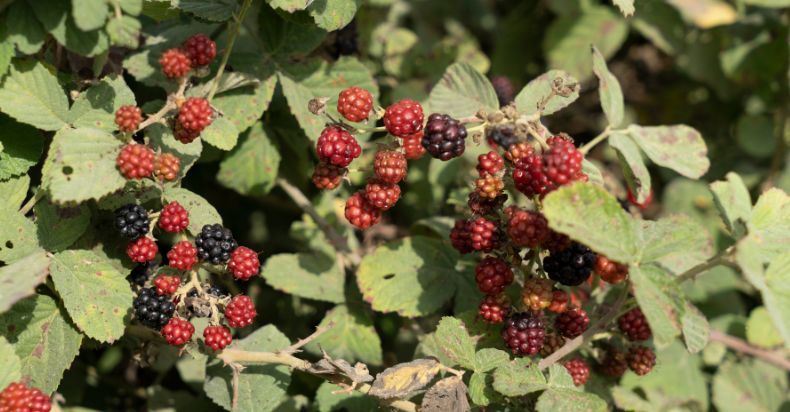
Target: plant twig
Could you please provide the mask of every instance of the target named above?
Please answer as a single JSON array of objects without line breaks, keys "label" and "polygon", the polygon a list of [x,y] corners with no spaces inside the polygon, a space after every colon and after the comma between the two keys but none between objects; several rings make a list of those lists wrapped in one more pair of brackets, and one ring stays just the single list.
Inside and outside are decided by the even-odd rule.
[{"label": "plant twig", "polygon": [[26,215],[30,212],[37,202],[43,198],[45,190],[38,189],[30,199],[20,208],[19,213],[22,215]]},{"label": "plant twig", "polygon": [[136,131],[136,133],[155,123],[159,122],[172,110],[177,108],[177,104],[176,101],[183,98],[188,84],[188,77],[183,77],[179,79],[179,85],[177,90],[173,95],[169,96],[167,102],[154,114],[148,117],[142,122],[141,122]]},{"label": "plant twig", "polygon": [[790,360],[782,350],[772,351],[759,348],[752,345],[743,340],[723,333],[711,328],[709,338],[710,342],[719,342],[732,349],[755,357],[763,360],[773,365],[784,369],[790,372]]},{"label": "plant twig", "polygon": [[301,351],[301,348],[316,339],[329,330],[335,326],[334,320],[325,326],[320,326],[316,328],[315,332],[308,336],[299,340],[287,348],[280,351],[277,353],[284,354],[293,354]]},{"label": "plant twig", "polygon": [[727,263],[735,248],[730,247],[707,260],[689,269],[675,278],[676,283],[680,284],[688,280],[692,279],[714,267]]},{"label": "plant twig", "polygon": [[239,14],[236,18],[235,27],[228,35],[228,42],[224,51],[222,59],[219,68],[213,81],[209,92],[206,99],[210,102],[216,93],[222,76],[228,61],[236,39],[248,11],[253,0],[244,0]]},{"label": "plant twig", "polygon": [[595,146],[609,137],[613,131],[612,126],[607,126],[601,133],[586,144],[578,150],[584,155],[585,155],[595,147]]}]

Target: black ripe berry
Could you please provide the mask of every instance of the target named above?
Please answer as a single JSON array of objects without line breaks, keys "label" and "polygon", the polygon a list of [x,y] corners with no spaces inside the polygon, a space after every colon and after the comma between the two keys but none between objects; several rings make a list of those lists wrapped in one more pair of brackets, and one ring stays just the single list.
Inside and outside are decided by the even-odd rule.
[{"label": "black ripe berry", "polygon": [[127,280],[132,284],[142,287],[148,280],[155,270],[156,266],[153,262],[148,262],[141,264],[139,264],[132,269],[131,273],[127,276]]},{"label": "black ripe berry", "polygon": [[119,231],[122,236],[131,239],[137,239],[145,235],[149,231],[150,220],[146,211],[142,206],[133,204],[128,204],[115,210],[115,226]]},{"label": "black ripe berry", "polygon": [[578,243],[573,243],[570,247],[546,257],[543,262],[544,270],[548,273],[550,278],[567,286],[577,286],[586,280],[590,275],[596,260],[596,255],[588,248]]},{"label": "black ripe berry", "polygon": [[227,262],[230,258],[231,252],[236,249],[238,245],[230,230],[218,224],[205,225],[195,239],[195,243],[198,253],[198,257],[202,260],[208,261],[213,264],[219,264]]},{"label": "black ripe berry", "polygon": [[160,330],[163,326],[167,324],[174,312],[175,306],[168,295],[158,295],[154,288],[143,288],[139,293],[133,304],[137,319],[144,325],[156,330]]},{"label": "black ripe berry", "polygon": [[467,136],[467,130],[459,121],[445,114],[435,114],[430,115],[426,124],[422,141],[422,146],[435,158],[445,161],[459,156],[463,154],[465,150],[465,139]]}]

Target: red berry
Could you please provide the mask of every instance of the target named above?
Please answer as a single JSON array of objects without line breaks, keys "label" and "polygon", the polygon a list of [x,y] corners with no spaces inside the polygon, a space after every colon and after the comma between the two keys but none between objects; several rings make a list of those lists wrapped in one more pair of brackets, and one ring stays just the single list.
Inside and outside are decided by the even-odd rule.
[{"label": "red berry", "polygon": [[505,154],[505,157],[511,162],[515,164],[520,160],[534,154],[534,148],[529,143],[525,142],[520,142],[511,145]]},{"label": "red berry", "polygon": [[240,328],[248,326],[252,324],[255,317],[257,315],[255,307],[250,297],[242,295],[238,295],[231,299],[231,301],[225,306],[224,314],[229,326],[236,328]]},{"label": "red berry", "polygon": [[403,99],[387,107],[383,120],[386,128],[393,136],[403,137],[415,134],[423,129],[424,117],[422,106],[418,102],[408,99]]},{"label": "red berry", "polygon": [[115,113],[115,122],[121,132],[133,132],[137,130],[142,120],[142,112],[140,108],[134,105],[123,105]]},{"label": "red berry", "polygon": [[602,255],[598,255],[595,264],[595,271],[606,283],[615,284],[622,282],[628,276],[628,266],[608,259],[608,258]]},{"label": "red berry", "polygon": [[179,286],[180,286],[181,280],[179,276],[160,275],[152,282],[156,288],[157,294],[162,295],[171,295],[177,291]]},{"label": "red berry", "polygon": [[397,184],[406,177],[407,171],[407,162],[403,153],[395,151],[389,151],[383,150],[376,153],[374,161],[374,173],[381,181],[392,184]]},{"label": "red berry", "polygon": [[216,57],[216,43],[204,34],[196,34],[187,39],[184,43],[182,48],[193,66],[203,66],[208,64]]},{"label": "red berry", "polygon": [[348,120],[354,122],[361,122],[368,118],[369,114],[372,109],[373,105],[372,95],[367,90],[354,86],[352,86],[340,92],[337,105],[337,111]]},{"label": "red berry", "polygon": [[341,184],[343,176],[346,174],[347,170],[346,168],[333,165],[322,160],[315,168],[312,177],[312,182],[318,189],[327,190],[331,190],[336,188]]},{"label": "red berry", "polygon": [[158,249],[154,240],[144,236],[130,242],[127,246],[127,254],[132,261],[139,263],[145,263],[154,260]]},{"label": "red berry", "polygon": [[189,224],[189,216],[187,211],[176,200],[167,204],[162,210],[159,217],[158,226],[166,232],[175,233],[181,232],[187,228]]},{"label": "red berry", "polygon": [[169,78],[177,78],[186,76],[191,69],[191,63],[189,58],[182,50],[175,48],[171,48],[164,52],[160,58],[159,63],[165,76]]},{"label": "red berry", "polygon": [[589,367],[585,361],[579,358],[569,360],[563,363],[563,365],[567,370],[572,377],[575,386],[580,386],[584,385],[587,381],[590,375]]},{"label": "red berry", "polygon": [[557,290],[552,291],[552,300],[550,304],[547,309],[552,312],[557,313],[561,313],[566,311],[568,306],[569,298],[568,293],[562,290],[557,289]]},{"label": "red berry", "polygon": [[260,267],[260,262],[257,253],[251,249],[243,246],[238,246],[231,254],[228,264],[228,268],[234,277],[235,278],[241,280],[247,280],[258,274]]},{"label": "red berry", "polygon": [[495,175],[487,174],[475,180],[476,192],[482,198],[491,199],[495,199],[503,193],[504,187],[504,183],[501,177]]},{"label": "red berry", "polygon": [[625,354],[621,351],[613,348],[611,348],[606,353],[601,364],[601,371],[604,375],[615,378],[622,376],[628,367]]},{"label": "red berry", "polygon": [[646,318],[639,307],[637,307],[623,314],[618,320],[619,329],[626,337],[629,341],[643,341],[649,339],[651,335],[651,330]]},{"label": "red berry", "polygon": [[647,374],[652,370],[656,363],[656,355],[650,348],[642,346],[634,346],[629,349],[627,356],[628,367],[635,373],[640,376],[643,376]]},{"label": "red berry", "polygon": [[5,387],[0,394],[0,412],[49,412],[51,408],[51,399],[37,388],[29,387],[23,383],[19,382],[14,382]]},{"label": "red berry", "polygon": [[184,128],[176,119],[174,130],[174,135],[175,139],[176,139],[182,143],[186,144],[190,143],[196,139],[200,134],[200,132],[191,130]]},{"label": "red berry", "polygon": [[589,318],[587,314],[583,309],[574,307],[567,310],[556,317],[555,322],[555,329],[563,336],[569,338],[574,338],[582,334],[589,327]]},{"label": "red berry", "polygon": [[561,186],[576,180],[582,169],[583,154],[577,150],[572,140],[568,136],[560,135],[546,139],[550,149],[543,154],[545,173],[555,187]]},{"label": "red berry", "polygon": [[507,232],[510,239],[513,244],[518,247],[537,248],[541,246],[547,239],[550,231],[547,221],[543,215],[538,212],[527,211],[516,208],[512,208],[509,217]]},{"label": "red berry", "polygon": [[543,347],[541,348],[540,355],[545,358],[549,356],[563,346],[566,342],[565,338],[557,334],[550,334],[545,336]]},{"label": "red berry", "polygon": [[188,321],[184,319],[173,317],[168,322],[161,330],[161,333],[169,345],[177,346],[181,346],[190,340],[195,330],[194,326]]},{"label": "red berry", "polygon": [[181,270],[190,270],[198,262],[197,250],[191,242],[184,240],[176,243],[167,254],[169,266]]},{"label": "red berry", "polygon": [[345,207],[345,217],[350,223],[360,229],[366,229],[373,225],[377,224],[381,218],[381,210],[372,205],[366,198],[364,191],[358,191],[347,200]]},{"label": "red berry", "polygon": [[122,175],[129,179],[141,179],[149,176],[153,173],[154,167],[154,160],[155,156],[154,151],[142,144],[131,143],[124,146],[121,150],[116,159],[116,163]]},{"label": "red berry", "polygon": [[500,246],[502,239],[502,235],[496,223],[487,219],[482,217],[479,217],[471,222],[470,233],[471,246],[475,250],[486,252],[490,252],[494,249]]},{"label": "red berry", "polygon": [[545,333],[545,329],[544,324],[541,318],[528,312],[522,313],[515,313],[505,321],[501,334],[506,344],[511,350],[514,355],[524,355],[531,356],[537,354],[541,349],[544,343]]},{"label": "red berry", "polygon": [[424,155],[426,151],[422,144],[422,139],[424,135],[424,131],[420,131],[414,134],[408,135],[402,137],[402,145],[404,150],[405,158],[411,160],[415,160],[420,158]]},{"label": "red berry", "polygon": [[336,126],[328,126],[322,132],[317,142],[316,149],[319,159],[340,167],[347,167],[355,158],[359,157],[362,151],[360,146],[351,134],[343,128]]},{"label": "red berry", "polygon": [[572,240],[567,236],[554,231],[549,229],[549,232],[547,236],[542,245],[543,249],[550,251],[552,253],[558,253],[563,251],[569,247],[573,244]]},{"label": "red berry", "polygon": [[493,151],[489,151],[487,154],[479,155],[478,160],[477,169],[481,176],[485,176],[486,174],[495,175],[500,171],[504,169],[504,160],[497,152]]},{"label": "red berry", "polygon": [[155,158],[155,163],[154,167],[155,171],[155,176],[161,181],[172,181],[176,179],[180,170],[180,159],[172,153],[163,153]]},{"label": "red berry", "polygon": [[364,193],[366,200],[374,207],[383,211],[389,209],[394,206],[399,199],[401,194],[401,188],[396,184],[392,184],[383,182],[375,178],[368,180]]},{"label": "red berry", "polygon": [[486,295],[479,306],[479,314],[486,322],[494,324],[502,323],[509,313],[511,308],[509,298],[503,294],[498,294],[496,295]]},{"label": "red berry", "polygon": [[653,193],[652,188],[648,195],[642,203],[639,203],[636,197],[629,188],[627,194],[628,201],[635,206],[644,211],[652,202],[653,198]]},{"label": "red berry", "polygon": [[230,330],[227,327],[214,325],[216,326],[210,326],[205,329],[203,333],[204,341],[206,345],[215,351],[219,351],[227,346],[232,342],[232,338]]},{"label": "red berry", "polygon": [[513,282],[514,278],[513,272],[507,262],[500,258],[489,256],[479,262],[475,269],[476,276],[475,279],[479,290],[485,294],[491,295],[500,293]]},{"label": "red berry", "polygon": [[539,154],[533,153],[517,160],[512,173],[514,184],[517,190],[528,196],[542,195],[548,192],[549,181],[544,172],[541,156]]},{"label": "red berry", "polygon": [[205,98],[189,97],[181,106],[178,113],[178,124],[184,129],[194,132],[201,132],[212,123],[213,110],[209,102]]},{"label": "red berry", "polygon": [[536,278],[528,278],[525,282],[521,293],[522,301],[526,307],[534,312],[538,312],[546,308],[551,304],[553,297],[552,291],[554,282],[548,279]]},{"label": "red berry", "polygon": [[478,216],[494,215],[497,211],[501,209],[508,197],[506,194],[501,194],[493,198],[483,197],[476,191],[472,191],[469,195],[467,205],[472,213]]},{"label": "red berry", "polygon": [[472,252],[471,233],[471,221],[467,220],[457,220],[454,225],[453,229],[451,231],[449,236],[453,247],[462,254],[466,254]]}]

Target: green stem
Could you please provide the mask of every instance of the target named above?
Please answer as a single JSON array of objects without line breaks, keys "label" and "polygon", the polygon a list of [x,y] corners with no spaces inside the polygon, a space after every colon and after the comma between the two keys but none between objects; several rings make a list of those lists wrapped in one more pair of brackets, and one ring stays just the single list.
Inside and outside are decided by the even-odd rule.
[{"label": "green stem", "polygon": [[216,93],[221,78],[223,74],[236,39],[248,11],[253,0],[244,0],[239,14],[236,18],[236,24],[233,30],[229,34],[228,42],[225,50],[218,70],[213,82],[209,93],[207,97],[207,100],[211,101]]},{"label": "green stem", "polygon": [[706,261],[691,268],[675,278],[676,283],[680,284],[688,280],[692,279],[714,267],[727,263],[734,250],[733,246],[712,257]]},{"label": "green stem", "polygon": [[354,132],[357,133],[366,133],[383,132],[387,131],[386,127],[384,126],[379,126],[381,127],[365,128],[355,128]]},{"label": "green stem", "polygon": [[472,127],[467,128],[467,133],[472,133],[483,129],[488,125],[486,124],[488,123],[485,122],[481,123]]},{"label": "green stem", "polygon": [[581,148],[580,151],[584,156],[598,144],[606,139],[610,136],[613,131],[612,126],[607,126],[601,133]]},{"label": "green stem", "polygon": [[34,196],[29,199],[19,210],[20,214],[25,215],[30,212],[37,202],[42,199],[45,191],[40,189],[35,192]]}]

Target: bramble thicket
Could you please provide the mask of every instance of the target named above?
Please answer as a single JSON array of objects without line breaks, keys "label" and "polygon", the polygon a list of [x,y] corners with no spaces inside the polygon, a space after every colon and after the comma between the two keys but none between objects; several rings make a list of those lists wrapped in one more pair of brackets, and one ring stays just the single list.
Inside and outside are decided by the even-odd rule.
[{"label": "bramble thicket", "polygon": [[113,411],[541,411],[781,411],[790,407],[790,171],[789,0],[566,0],[560,1],[254,0],[0,0],[0,360],[0,412]]}]

